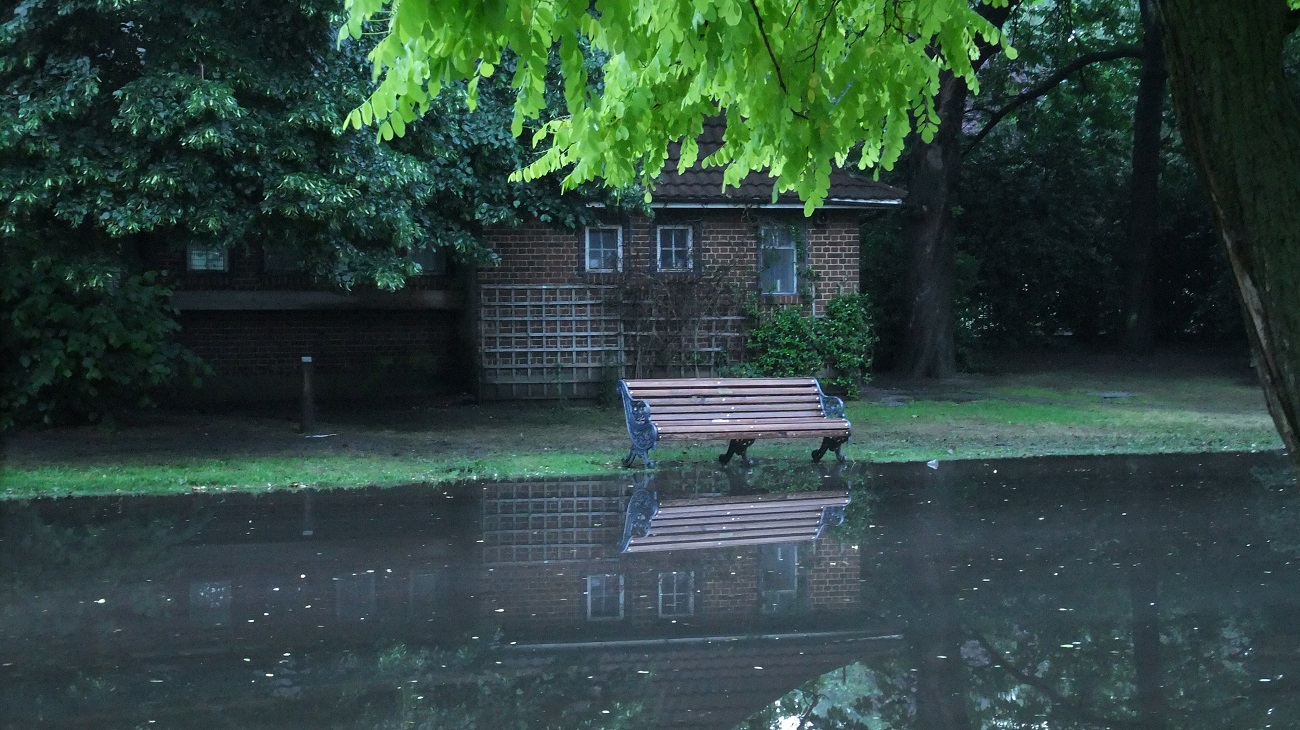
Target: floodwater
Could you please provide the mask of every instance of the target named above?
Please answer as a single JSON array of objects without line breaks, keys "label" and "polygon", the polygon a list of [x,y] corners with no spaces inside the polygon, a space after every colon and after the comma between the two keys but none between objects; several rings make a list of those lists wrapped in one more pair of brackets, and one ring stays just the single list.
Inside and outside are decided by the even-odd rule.
[{"label": "floodwater", "polygon": [[[762,461],[750,469],[634,472],[611,479],[558,479],[367,491],[41,501],[0,505],[0,728],[781,728],[1081,728],[1300,728],[1300,491],[1284,458],[1265,454],[1124,458],[1080,458],[828,467]],[[685,542],[675,549],[621,553],[626,507],[636,487],[656,493],[660,505],[764,502],[772,492],[823,491],[851,496],[841,525],[832,517],[817,538],[763,537],[718,548]]]}]

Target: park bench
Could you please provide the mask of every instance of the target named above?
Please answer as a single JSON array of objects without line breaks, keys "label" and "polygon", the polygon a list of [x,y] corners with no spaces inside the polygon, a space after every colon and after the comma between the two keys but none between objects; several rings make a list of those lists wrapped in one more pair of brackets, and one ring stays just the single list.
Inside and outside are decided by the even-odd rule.
[{"label": "park bench", "polygon": [[812,454],[813,462],[819,461],[828,450],[834,451],[839,461],[845,461],[840,447],[849,439],[852,424],[843,418],[844,406],[839,397],[824,395],[816,378],[739,378],[735,379],[654,379],[622,380],[619,385],[632,447],[621,463],[628,468],[639,455],[648,467],[654,466],[648,454],[662,440],[729,440],[729,449],[718,458],[724,466],[735,454],[748,464],[747,449],[758,438],[822,437],[822,443]]},{"label": "park bench", "polygon": [[841,524],[850,498],[847,490],[698,498],[659,502],[655,491],[637,488],[629,501],[620,551],[626,553],[709,548],[808,541],[818,538],[826,526]]}]

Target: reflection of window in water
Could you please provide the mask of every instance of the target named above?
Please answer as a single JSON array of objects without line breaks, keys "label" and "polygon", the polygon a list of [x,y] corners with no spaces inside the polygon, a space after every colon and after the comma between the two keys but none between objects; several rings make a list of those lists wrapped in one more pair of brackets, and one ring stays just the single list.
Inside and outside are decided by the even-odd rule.
[{"label": "reflection of window in water", "polygon": [[409,582],[409,608],[412,615],[417,616],[435,614],[446,607],[449,591],[447,576],[444,570],[429,572],[411,572]]},{"label": "reflection of window in water", "polygon": [[333,578],[336,595],[336,615],[341,619],[359,620],[372,616],[375,612],[376,593],[375,588],[375,577],[373,573],[354,573],[349,575],[337,576]]},{"label": "reflection of window in water", "polygon": [[587,614],[589,620],[602,620],[621,619],[623,615],[623,575],[595,575],[587,577]]},{"label": "reflection of window in water", "polygon": [[761,601],[761,611],[768,614],[787,613],[797,610],[798,588],[798,544],[783,544],[760,546],[759,586]]},{"label": "reflection of window in water", "polygon": [[659,616],[664,617],[687,616],[694,615],[694,605],[693,572],[674,571],[659,573]]},{"label": "reflection of window in water", "polygon": [[225,581],[195,582],[190,583],[189,612],[190,625],[198,627],[213,627],[231,624],[232,588],[231,580]]}]

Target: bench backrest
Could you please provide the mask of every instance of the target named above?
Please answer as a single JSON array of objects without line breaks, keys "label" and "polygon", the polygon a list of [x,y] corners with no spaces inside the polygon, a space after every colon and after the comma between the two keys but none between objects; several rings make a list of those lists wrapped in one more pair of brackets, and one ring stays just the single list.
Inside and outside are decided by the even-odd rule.
[{"label": "bench backrest", "polygon": [[779,419],[804,419],[823,416],[822,393],[815,378],[740,378],[736,379],[644,379],[624,381],[632,398],[645,401],[649,405],[652,420],[661,423],[674,420],[692,420],[726,414],[734,418]]}]

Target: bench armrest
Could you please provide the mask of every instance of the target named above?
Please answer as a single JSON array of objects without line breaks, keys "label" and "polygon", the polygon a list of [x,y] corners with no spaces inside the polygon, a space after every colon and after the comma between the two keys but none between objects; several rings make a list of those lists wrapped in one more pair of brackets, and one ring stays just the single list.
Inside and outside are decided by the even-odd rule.
[{"label": "bench armrest", "polygon": [[651,410],[649,405],[645,400],[633,399],[624,381],[619,381],[619,389],[624,405],[626,423],[631,440],[635,449],[643,453],[656,445],[658,436],[657,428],[651,420]]},{"label": "bench armrest", "polygon": [[843,418],[845,408],[843,400],[836,396],[821,394],[821,405],[824,415],[828,418]]}]

